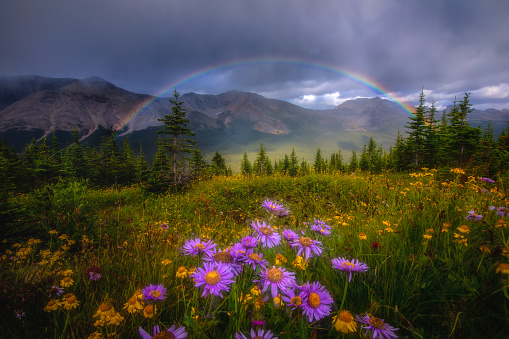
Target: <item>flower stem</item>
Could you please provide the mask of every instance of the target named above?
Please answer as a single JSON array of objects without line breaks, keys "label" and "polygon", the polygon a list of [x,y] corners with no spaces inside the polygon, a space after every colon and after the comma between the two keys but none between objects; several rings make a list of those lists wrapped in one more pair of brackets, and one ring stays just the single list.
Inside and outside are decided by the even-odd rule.
[{"label": "flower stem", "polygon": [[345,301],[346,299],[347,291],[349,283],[349,281],[345,279],[345,285],[343,293],[343,297],[341,302],[341,306],[340,304],[338,315],[340,311],[341,312],[342,309]]}]

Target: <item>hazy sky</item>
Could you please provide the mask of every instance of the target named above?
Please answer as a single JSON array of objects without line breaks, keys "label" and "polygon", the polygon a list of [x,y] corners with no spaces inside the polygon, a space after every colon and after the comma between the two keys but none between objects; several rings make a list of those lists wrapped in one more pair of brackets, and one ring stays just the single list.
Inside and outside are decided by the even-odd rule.
[{"label": "hazy sky", "polygon": [[368,83],[412,104],[416,105],[419,91],[424,87],[427,101],[433,100],[442,108],[469,91],[476,108],[509,108],[509,0],[475,0],[361,0],[114,0],[1,0],[0,7],[0,75],[37,75],[55,77],[83,78],[96,75],[132,92],[169,95],[160,91],[176,87],[181,94],[188,92],[216,94],[234,89],[259,93],[269,98],[286,100],[309,108],[326,108],[335,106],[349,98],[381,96]]}]

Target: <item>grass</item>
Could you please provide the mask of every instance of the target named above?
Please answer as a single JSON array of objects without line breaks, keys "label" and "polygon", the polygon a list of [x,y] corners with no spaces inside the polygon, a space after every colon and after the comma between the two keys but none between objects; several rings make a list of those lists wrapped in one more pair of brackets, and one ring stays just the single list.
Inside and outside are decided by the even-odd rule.
[{"label": "grass", "polygon": [[[506,183],[502,178],[492,185],[458,171],[444,174],[425,170],[411,175],[385,173],[378,175],[359,173],[351,175],[336,174],[299,177],[229,177],[197,182],[187,191],[169,194],[148,195],[138,186],[117,190],[92,190],[84,183],[55,185],[28,195],[14,195],[8,204],[18,215],[5,227],[1,265],[2,302],[1,321],[2,332],[9,338],[62,338],[139,337],[139,326],[151,334],[155,324],[164,330],[173,325],[184,326],[190,338],[231,338],[240,331],[248,335],[254,321],[264,321],[263,328],[282,338],[359,338],[366,332],[357,321],[357,332],[345,333],[336,331],[333,319],[342,309],[359,316],[372,315],[399,329],[395,332],[399,337],[422,338],[466,338],[485,337],[500,338],[509,333],[509,300],[506,267],[508,260],[508,217],[499,215],[491,207],[509,206]],[[255,249],[272,267],[281,256],[287,260],[276,264],[294,273],[298,284],[320,282],[333,298],[330,315],[312,323],[301,309],[275,303],[268,292],[260,294],[255,288],[260,272],[246,266],[223,296],[202,296],[203,288],[195,288],[190,272],[203,265],[200,256],[185,256],[180,248],[189,239],[210,239],[222,250],[255,231],[250,225],[254,220],[265,221],[279,230],[290,229],[322,243],[322,254],[299,263],[296,252],[283,237],[280,245],[270,249],[259,246]],[[136,298],[137,292],[150,284],[162,284],[166,289],[166,299],[155,302],[156,313],[149,318],[149,301]],[[332,268],[330,260],[341,257],[360,260],[369,266],[369,271],[355,274],[348,284],[349,274]],[[282,204],[291,211],[287,217],[276,217],[261,208],[261,202],[268,198]],[[304,223],[320,220],[331,226],[331,234],[327,236],[312,232]],[[484,217],[478,221],[465,219],[472,210]],[[49,296],[52,286],[63,287],[63,294]],[[90,279],[92,273],[101,274],[98,280]]]}]

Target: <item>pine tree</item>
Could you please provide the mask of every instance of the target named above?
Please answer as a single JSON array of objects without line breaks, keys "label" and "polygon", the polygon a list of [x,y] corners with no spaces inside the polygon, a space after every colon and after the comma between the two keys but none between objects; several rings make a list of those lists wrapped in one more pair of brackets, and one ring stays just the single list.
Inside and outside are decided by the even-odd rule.
[{"label": "pine tree", "polygon": [[140,150],[137,157],[136,158],[135,162],[136,170],[136,179],[139,181],[143,182],[148,180],[150,173],[150,167],[147,162],[143,152],[141,142],[140,145]]},{"label": "pine tree", "polygon": [[315,160],[313,166],[314,169],[316,173],[322,173],[326,171],[326,167],[325,162],[321,154],[321,151],[319,147],[315,155]]},{"label": "pine tree", "polygon": [[293,177],[297,176],[298,172],[299,172],[298,159],[296,155],[295,151],[292,147],[292,152],[290,156],[290,164],[288,172],[289,175]]},{"label": "pine tree", "polygon": [[435,104],[433,99],[430,108],[425,118],[426,122],[424,133],[424,143],[423,158],[422,165],[425,166],[434,168],[439,162],[438,158],[440,145],[439,127],[438,124],[441,121],[434,118],[437,111]]},{"label": "pine tree", "polygon": [[228,170],[226,166],[226,162],[225,160],[217,149],[211,161],[214,171],[215,175],[228,175]]},{"label": "pine tree", "polygon": [[[172,170],[174,183],[179,182],[179,176],[181,176],[184,168],[185,155],[193,151],[192,147],[196,142],[186,137],[190,137],[196,135],[186,126],[190,121],[185,118],[186,111],[182,106],[183,102],[179,102],[178,99],[179,95],[175,88],[174,95],[174,99],[169,100],[173,105],[171,115],[164,115],[164,119],[157,119],[164,123],[164,128],[157,133],[163,136],[159,140],[158,145],[162,146],[166,153],[168,154]],[[163,137],[167,135],[170,137]]]},{"label": "pine tree", "polygon": [[358,163],[357,154],[354,148],[352,151],[352,154],[349,165],[349,171],[354,172],[352,171],[356,171],[358,167]]},{"label": "pine tree", "polygon": [[415,111],[414,116],[410,117],[411,122],[409,124],[406,128],[410,129],[408,143],[413,152],[414,158],[414,167],[418,167],[424,148],[424,135],[426,127],[426,114],[425,97],[423,89],[421,89],[419,104]]},{"label": "pine tree", "polygon": [[192,157],[189,162],[190,164],[191,169],[194,175],[195,176],[199,177],[205,174],[207,166],[208,166],[206,161],[198,147],[196,147],[193,151]]},{"label": "pine tree", "polygon": [[253,173],[256,175],[265,175],[267,171],[265,167],[267,163],[267,158],[265,150],[262,143],[260,143],[260,149],[257,155],[257,157],[253,165]]},{"label": "pine tree", "polygon": [[247,152],[244,152],[243,157],[241,164],[241,174],[246,175],[251,175],[253,170],[252,167],[252,166],[248,158]]}]

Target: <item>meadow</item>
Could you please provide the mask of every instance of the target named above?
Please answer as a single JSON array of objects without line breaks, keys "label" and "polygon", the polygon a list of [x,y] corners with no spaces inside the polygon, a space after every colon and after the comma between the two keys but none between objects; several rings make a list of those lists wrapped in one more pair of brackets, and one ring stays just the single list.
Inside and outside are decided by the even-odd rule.
[{"label": "meadow", "polygon": [[507,338],[509,331],[509,233],[508,229],[509,197],[507,177],[485,178],[470,176],[461,169],[442,171],[424,169],[411,174],[391,173],[315,174],[299,177],[278,176],[256,177],[234,176],[198,181],[185,191],[161,194],[148,194],[139,186],[116,189],[92,189],[84,182],[54,184],[29,194],[12,195],[8,203],[16,217],[4,229],[0,266],[1,295],[0,322],[3,338],[184,338],[214,338],[358,338],[362,337],[439,338]]}]

